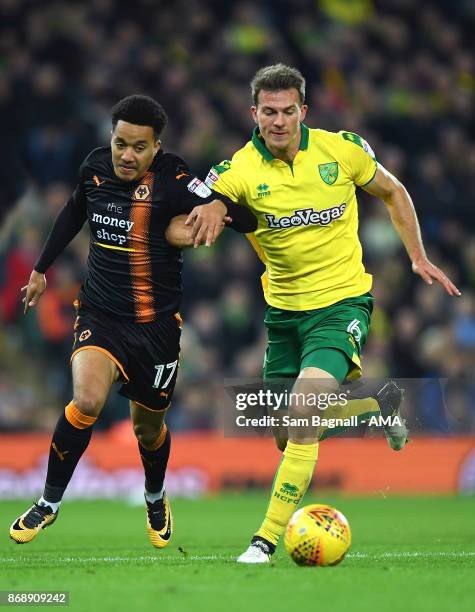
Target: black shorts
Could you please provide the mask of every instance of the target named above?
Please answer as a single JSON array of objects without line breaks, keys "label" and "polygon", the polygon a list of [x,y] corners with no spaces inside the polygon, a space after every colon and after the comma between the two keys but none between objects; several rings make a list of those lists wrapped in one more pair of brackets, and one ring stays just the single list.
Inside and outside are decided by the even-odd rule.
[{"label": "black shorts", "polygon": [[167,408],[172,398],[177,376],[182,322],[179,314],[171,312],[162,314],[156,321],[148,323],[139,323],[123,322],[76,302],[77,316],[74,328],[74,341],[71,359],[80,351],[93,348],[106,354],[118,367],[122,384],[119,393],[123,396],[153,410],[163,410]]}]

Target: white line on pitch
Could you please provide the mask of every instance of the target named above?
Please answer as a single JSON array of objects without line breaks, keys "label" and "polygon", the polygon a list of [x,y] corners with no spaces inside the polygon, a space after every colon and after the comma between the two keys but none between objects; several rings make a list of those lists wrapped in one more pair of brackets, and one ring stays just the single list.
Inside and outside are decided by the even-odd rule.
[{"label": "white line on pitch", "polygon": [[[73,556],[54,558],[55,563],[92,563],[99,562],[106,563],[129,562],[166,562],[171,561],[175,562],[180,561],[231,561],[235,559],[235,556],[214,555],[160,556],[154,556],[149,555],[135,557],[113,556],[73,557]],[[349,553],[346,557],[348,559],[365,559],[374,560],[416,558],[451,558],[455,559],[460,558],[470,558],[475,557],[475,551],[458,551],[454,552],[438,551],[427,552],[407,551],[389,552],[375,554],[360,552]],[[44,563],[48,559],[42,558],[19,557],[15,558],[0,558],[0,563],[17,563],[26,562],[31,564],[37,562]]]},{"label": "white line on pitch", "polygon": [[454,552],[436,551],[427,552],[407,551],[402,551],[400,552],[388,552],[373,554],[369,553],[357,552],[349,553],[345,558],[366,559],[387,559],[410,558],[452,558],[475,557],[475,551],[458,551]]},{"label": "white line on pitch", "polygon": [[[105,562],[121,562],[144,561],[202,561],[231,560],[236,557],[232,556],[203,555],[203,556],[196,555],[170,556],[172,555],[162,556],[160,555],[156,556],[151,556],[125,557],[121,556],[87,557],[55,557],[53,561],[61,563],[68,563],[72,562],[76,563]],[[40,558],[21,557],[15,558],[0,558],[0,563],[6,563],[30,562],[38,561],[44,564],[46,557]]]}]

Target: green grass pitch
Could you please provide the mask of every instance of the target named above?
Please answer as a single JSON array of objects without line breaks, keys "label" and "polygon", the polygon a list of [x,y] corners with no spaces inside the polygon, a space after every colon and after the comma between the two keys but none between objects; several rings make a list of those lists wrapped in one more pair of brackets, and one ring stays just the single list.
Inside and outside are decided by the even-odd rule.
[{"label": "green grass pitch", "polygon": [[64,502],[58,521],[30,544],[18,545],[8,539],[8,526],[30,503],[4,502],[0,504],[4,536],[0,540],[0,590],[66,590],[70,592],[70,610],[137,611],[158,609],[163,611],[222,610],[229,612],[248,610],[321,610],[325,612],[382,610],[387,611],[462,611],[475,609],[475,499],[457,497],[391,498],[353,498],[307,495],[305,503],[323,502],[335,505],[348,517],[352,529],[353,543],[349,554],[340,566],[325,568],[300,568],[291,563],[282,546],[278,548],[275,560],[270,566],[238,566],[234,558],[243,551],[266,506],[266,494],[228,494],[196,500],[171,500],[176,523],[174,537],[170,546],[161,551],[152,548],[146,536],[144,508],[117,501]]}]

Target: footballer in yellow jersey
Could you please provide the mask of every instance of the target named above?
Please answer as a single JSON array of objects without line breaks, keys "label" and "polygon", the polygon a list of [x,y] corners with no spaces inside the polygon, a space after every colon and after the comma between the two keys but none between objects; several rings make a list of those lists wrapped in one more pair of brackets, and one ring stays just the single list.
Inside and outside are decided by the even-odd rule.
[{"label": "footballer in yellow jersey", "polygon": [[[370,147],[360,136],[345,131],[334,133],[306,127],[305,80],[297,69],[279,64],[259,69],[251,83],[253,102],[251,113],[257,126],[251,140],[228,161],[213,167],[206,179],[213,189],[250,209],[258,218],[257,230],[248,236],[266,267],[263,283],[267,305],[265,319],[269,340],[264,367],[265,379],[283,378],[295,381],[292,391],[295,398],[335,392],[344,378],[360,374],[360,352],[368,332],[372,307],[371,278],[363,268],[361,246],[357,236],[358,214],[355,190],[360,187],[383,200],[411,260],[413,271],[430,284],[436,279],[451,296],[461,294],[443,272],[428,260],[422,242],[416,214],[409,195],[402,184],[378,163]],[[281,534],[306,491],[315,467],[322,430],[317,428],[293,426],[283,433],[277,428],[276,439],[283,456],[276,473],[265,518],[238,562],[248,564],[269,562]],[[338,416],[376,413],[399,418],[395,425],[384,425],[386,438],[394,451],[403,448],[407,439],[407,429],[398,411],[403,391],[391,380],[373,397],[338,405]],[[196,213],[191,213],[185,223],[192,226],[189,242],[198,247],[207,227]],[[312,418],[313,404],[291,400],[288,407],[289,417]],[[178,225],[167,239],[181,236]]]},{"label": "footballer in yellow jersey", "polygon": [[377,164],[371,147],[356,134],[347,132],[333,133],[318,129],[310,129],[302,123],[300,127],[300,143],[294,159],[290,163],[277,158],[269,151],[256,126],[251,140],[229,160],[213,167],[207,178],[207,183],[217,191],[250,208],[258,218],[258,229],[248,237],[266,267],[262,280],[267,303],[279,309],[301,311],[325,307],[346,298],[363,295],[371,289],[371,276],[366,273],[362,261],[362,249],[358,237],[358,212],[355,188],[370,183],[376,174]]}]

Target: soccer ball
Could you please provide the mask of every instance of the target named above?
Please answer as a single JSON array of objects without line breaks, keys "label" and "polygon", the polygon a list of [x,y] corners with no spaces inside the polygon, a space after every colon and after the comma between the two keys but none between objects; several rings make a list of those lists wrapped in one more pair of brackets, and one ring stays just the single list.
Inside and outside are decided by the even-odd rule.
[{"label": "soccer ball", "polygon": [[310,504],[296,511],[291,518],[286,529],[284,542],[286,550],[292,559],[297,565],[308,566],[321,566],[336,565],[342,561],[351,544],[351,534],[349,524],[345,516],[335,508],[324,504]]}]

